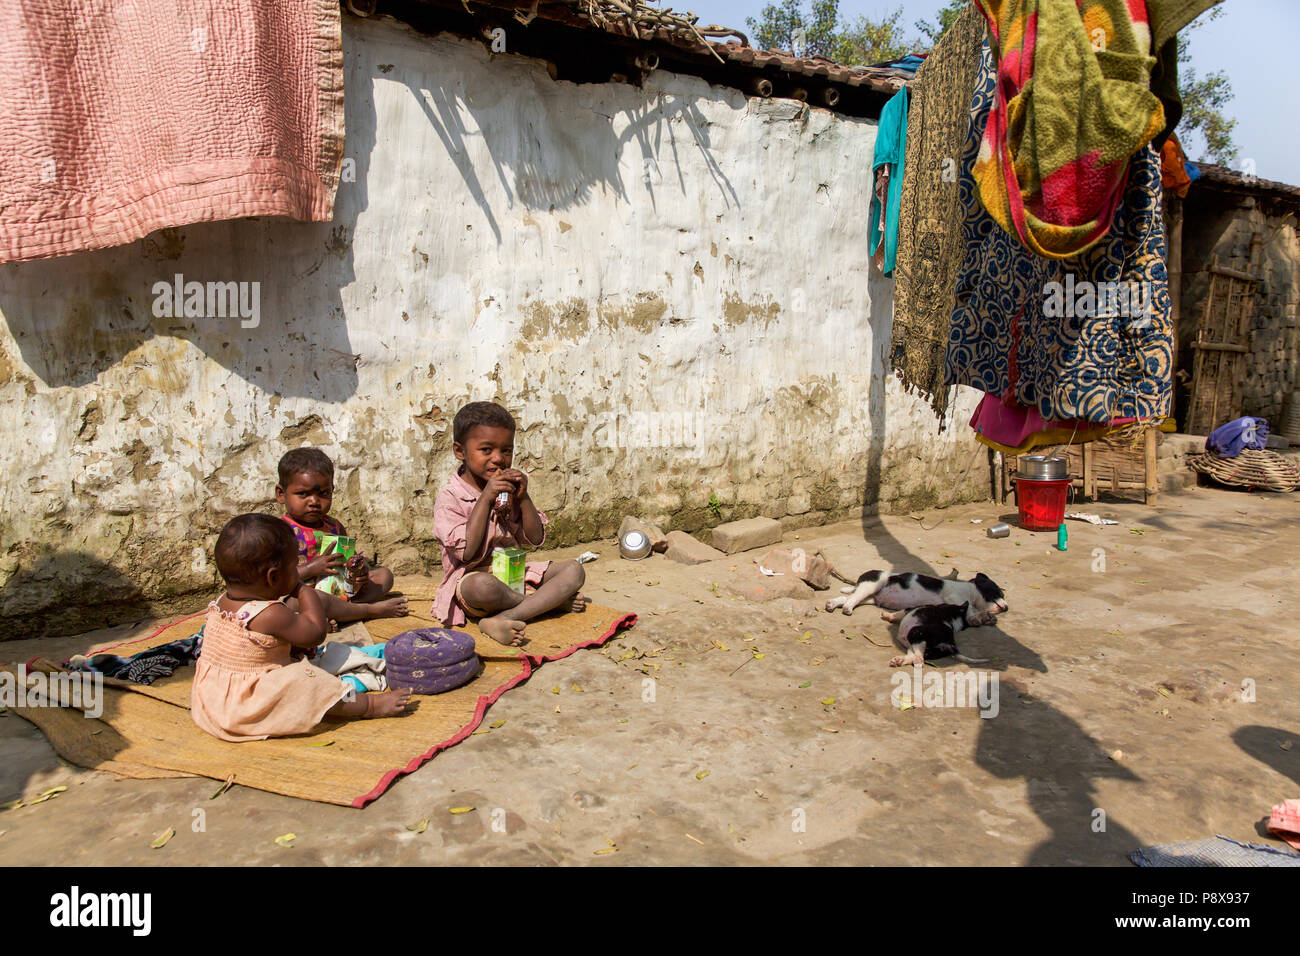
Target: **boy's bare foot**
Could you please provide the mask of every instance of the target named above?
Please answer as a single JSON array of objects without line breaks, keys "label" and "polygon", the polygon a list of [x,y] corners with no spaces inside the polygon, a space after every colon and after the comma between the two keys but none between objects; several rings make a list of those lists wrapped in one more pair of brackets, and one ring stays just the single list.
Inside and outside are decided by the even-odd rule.
[{"label": "boy's bare foot", "polygon": [[411,693],[410,688],[400,688],[384,692],[367,694],[366,699],[367,708],[365,716],[373,718],[382,717],[393,717],[405,712],[410,703]]},{"label": "boy's bare foot", "polygon": [[590,603],[590,599],[580,593],[574,596],[570,609],[573,612],[582,612],[586,610],[586,606]]},{"label": "boy's bare foot", "polygon": [[368,616],[372,618],[399,617],[408,615],[407,599],[404,595],[372,603],[366,606],[370,612]]},{"label": "boy's bare foot", "polygon": [[479,629],[487,636],[503,646],[519,646],[527,643],[525,622],[498,617],[481,618],[478,623]]}]

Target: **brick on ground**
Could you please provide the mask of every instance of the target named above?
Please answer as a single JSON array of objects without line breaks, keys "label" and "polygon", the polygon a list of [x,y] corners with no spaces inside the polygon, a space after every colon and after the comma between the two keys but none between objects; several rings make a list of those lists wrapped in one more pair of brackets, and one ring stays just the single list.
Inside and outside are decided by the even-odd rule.
[{"label": "brick on ground", "polygon": [[721,524],[712,530],[712,545],[727,555],[779,543],[783,534],[780,522],[770,518],[756,517]]},{"label": "brick on ground", "polygon": [[698,564],[725,557],[723,553],[699,541],[683,531],[672,531],[667,536],[668,546],[665,557],[683,564]]}]

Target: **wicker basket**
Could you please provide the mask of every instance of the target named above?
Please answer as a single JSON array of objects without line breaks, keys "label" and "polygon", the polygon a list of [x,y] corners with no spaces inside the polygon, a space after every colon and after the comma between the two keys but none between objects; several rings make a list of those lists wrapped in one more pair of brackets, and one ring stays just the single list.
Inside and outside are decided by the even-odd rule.
[{"label": "wicker basket", "polygon": [[1188,463],[1193,470],[1207,475],[1221,484],[1252,489],[1258,488],[1279,492],[1291,492],[1300,487],[1300,469],[1285,457],[1268,450],[1261,451],[1246,449],[1234,458],[1222,458],[1208,451],[1191,459]]}]

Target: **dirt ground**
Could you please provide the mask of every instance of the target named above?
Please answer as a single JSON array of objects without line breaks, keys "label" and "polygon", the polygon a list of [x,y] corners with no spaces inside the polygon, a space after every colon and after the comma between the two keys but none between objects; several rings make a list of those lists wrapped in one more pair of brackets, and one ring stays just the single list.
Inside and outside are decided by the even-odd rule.
[{"label": "dirt ground", "polygon": [[[1115,501],[1082,507],[1120,520],[1106,528],[1071,521],[1069,551],[1054,550],[1055,535],[1013,530],[1009,539],[988,539],[983,530],[1014,509],[993,503],[809,529],[785,535],[785,547],[820,548],[846,573],[881,567],[970,576],[982,569],[1004,587],[1011,607],[995,627],[965,632],[963,651],[991,662],[970,668],[997,677],[997,713],[896,699],[888,626],[870,605],[847,617],[821,608],[838,590],[763,602],[736,599],[728,585],[758,578],[751,552],[691,568],[658,557],[635,563],[620,560],[613,544],[597,545],[585,593],[600,603],[638,612],[640,623],[601,652],[587,650],[546,666],[494,705],[484,726],[504,718],[506,723],[439,755],[364,810],[317,804],[239,787],[209,801],[217,785],[205,778],[135,782],[71,766],[58,759],[39,731],[12,713],[0,716],[0,803],[67,785],[55,799],[0,814],[0,865],[381,864],[1127,864],[1125,854],[1138,846],[1215,835],[1260,841],[1270,806],[1300,793],[1300,662],[1292,603],[1300,590],[1300,496],[1199,489],[1163,497],[1157,508]],[[145,623],[74,638],[3,643],[0,659],[65,655],[151,629]],[[924,674],[966,671],[968,666],[944,660]],[[169,826],[178,834],[160,851],[148,844]],[[190,826],[195,807],[207,812],[204,833]],[[287,831],[299,835],[292,849],[272,842]],[[406,829],[427,817],[424,833]]]}]

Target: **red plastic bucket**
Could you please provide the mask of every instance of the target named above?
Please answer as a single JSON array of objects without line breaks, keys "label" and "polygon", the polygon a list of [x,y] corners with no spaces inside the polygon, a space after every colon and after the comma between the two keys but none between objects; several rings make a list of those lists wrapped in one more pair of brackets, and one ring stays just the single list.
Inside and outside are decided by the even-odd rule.
[{"label": "red plastic bucket", "polygon": [[1035,480],[1016,477],[1019,524],[1023,529],[1033,531],[1055,531],[1063,521],[1071,479]]}]

